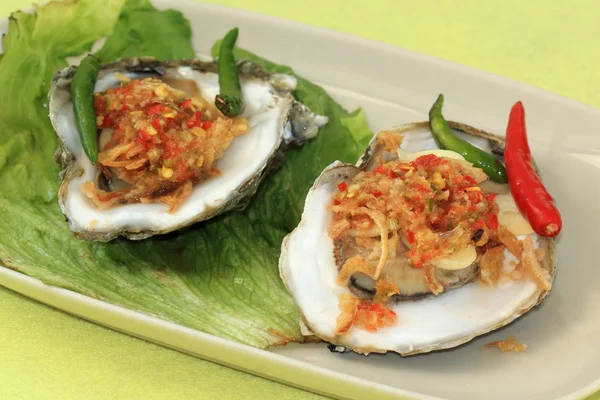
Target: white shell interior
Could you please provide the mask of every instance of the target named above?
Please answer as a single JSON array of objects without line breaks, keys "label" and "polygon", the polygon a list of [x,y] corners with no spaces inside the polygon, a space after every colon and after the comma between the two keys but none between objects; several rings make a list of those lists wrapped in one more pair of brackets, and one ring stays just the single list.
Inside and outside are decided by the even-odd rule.
[{"label": "white shell interior", "polygon": [[[529,277],[524,277],[520,282],[503,281],[495,288],[486,287],[479,279],[458,289],[412,302],[402,302],[390,306],[397,314],[397,325],[371,332],[358,328],[352,328],[345,334],[337,339],[337,343],[353,348],[366,348],[378,352],[393,351],[404,354],[452,347],[513,320],[535,303],[541,291]],[[351,291],[339,285],[336,280],[338,273],[334,256],[334,243],[327,233],[334,214],[326,208],[331,202],[331,197],[337,190],[337,185],[345,179],[340,177],[329,182],[315,184],[307,196],[301,223],[287,238],[283,246],[280,266],[282,277],[295,300],[310,330],[321,338],[332,338],[336,336],[336,320],[339,314],[338,299],[340,294]],[[432,149],[437,148],[429,132],[424,130],[413,135],[406,135],[402,147],[414,150]],[[508,264],[516,258],[506,249],[504,267],[507,271],[513,268]],[[535,248],[539,246],[537,235],[531,234]],[[324,170],[321,176],[327,175],[335,163]]]},{"label": "white shell interior", "polygon": [[[251,128],[250,132],[235,138],[221,160],[217,160],[217,167],[221,172],[220,176],[206,180],[196,185],[191,196],[173,213],[168,213],[168,205],[160,203],[144,204],[131,204],[116,206],[108,210],[98,210],[79,189],[83,183],[94,179],[96,172],[83,150],[77,129],[71,102],[66,103],[56,118],[57,132],[76,159],[79,166],[85,171],[82,176],[72,179],[68,185],[68,192],[64,199],[64,210],[71,222],[71,228],[75,231],[109,232],[125,229],[134,231],[141,230],[162,230],[181,225],[201,214],[215,208],[222,208],[230,196],[252,177],[265,168],[265,162],[280,145],[283,135],[283,128],[291,100],[278,95],[268,82],[260,80],[241,80],[242,88],[246,105],[243,115],[248,118]],[[219,89],[217,74],[200,72],[186,67],[180,67],[178,72],[183,78],[195,80],[204,98],[212,102]],[[95,91],[100,92],[117,85],[119,81],[113,74],[108,74],[97,81]],[[130,78],[140,78],[139,74],[123,73]]]}]

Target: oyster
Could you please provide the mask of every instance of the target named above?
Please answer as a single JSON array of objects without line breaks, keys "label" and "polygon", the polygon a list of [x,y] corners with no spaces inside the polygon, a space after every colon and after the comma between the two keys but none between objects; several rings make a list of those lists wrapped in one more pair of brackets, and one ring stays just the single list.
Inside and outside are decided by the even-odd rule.
[{"label": "oyster", "polygon": [[[327,122],[327,118],[316,115],[292,96],[291,91],[295,89],[296,81],[293,76],[265,73],[259,66],[248,61],[241,61],[237,64],[246,105],[243,115],[249,123],[249,132],[234,139],[216,164],[221,174],[195,184],[188,197],[171,213],[167,204],[156,202],[140,202],[132,204],[118,204],[106,209],[98,209],[82,191],[82,184],[90,182],[107,191],[118,190],[118,185],[110,181],[98,165],[92,165],[84,153],[76,126],[71,99],[70,86],[76,67],[65,68],[57,72],[50,91],[49,113],[51,121],[61,143],[55,157],[61,165],[59,199],[59,205],[68,222],[70,230],[81,239],[107,241],[121,235],[131,239],[143,239],[153,235],[167,233],[213,217],[229,210],[244,208],[267,172],[281,164],[283,151],[289,144],[300,144],[317,134],[319,128]],[[216,61],[206,62],[196,60],[160,61],[150,58],[131,58],[104,65],[98,75],[95,92],[101,92],[119,85],[120,80],[156,77],[171,87],[184,92],[190,97],[202,97],[206,103],[213,102],[219,89]]]},{"label": "oyster", "polygon": [[[519,212],[507,186],[486,180],[478,185],[484,194],[495,193],[489,199],[495,203],[500,227],[521,247],[527,242],[529,255],[544,254],[538,265],[538,277],[515,272],[520,265],[507,247],[499,247],[503,256],[497,265],[500,276],[490,285],[490,271],[481,272],[482,250],[474,254],[468,249],[456,250],[440,262],[443,257],[431,261],[437,280],[442,286],[439,293],[433,293],[421,269],[413,268],[407,256],[411,244],[401,241],[395,257],[387,257],[380,276],[392,281],[387,288],[395,288],[383,308],[375,302],[379,287],[373,274],[379,253],[360,269],[355,269],[349,279],[339,280],[346,262],[361,252],[349,241],[338,240],[331,232],[337,196],[350,195],[356,177],[364,171],[373,171],[381,163],[396,160],[412,161],[423,155],[433,154],[441,158],[462,158],[458,154],[438,149],[430,131],[428,122],[408,124],[376,135],[356,165],[335,162],[326,168],[317,179],[307,196],[301,221],[296,229],[284,239],[279,264],[281,277],[299,309],[303,334],[316,336],[328,342],[335,351],[351,350],[361,354],[395,352],[404,355],[411,355],[455,347],[509,323],[541,303],[550,291],[556,269],[556,260],[553,240],[537,236]],[[504,145],[503,139],[468,126],[449,121],[454,133],[478,147],[494,154],[502,162]],[[381,315],[396,316],[378,327],[368,326],[339,327],[348,299],[354,302],[350,317],[356,319],[361,309],[356,304],[376,305],[378,319]],[[389,132],[402,134],[403,139],[397,151],[387,150],[380,139]],[[376,231],[363,234],[368,237],[379,235]],[[391,314],[381,314],[385,308]],[[541,285],[537,279],[546,280]]]}]

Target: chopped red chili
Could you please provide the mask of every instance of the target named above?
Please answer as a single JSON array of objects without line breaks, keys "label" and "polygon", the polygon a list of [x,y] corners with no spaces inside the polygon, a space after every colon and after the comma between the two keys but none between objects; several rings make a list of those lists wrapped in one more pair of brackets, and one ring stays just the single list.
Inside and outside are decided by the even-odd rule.
[{"label": "chopped red chili", "polygon": [[415,167],[421,166],[431,168],[435,168],[439,166],[441,164],[442,160],[441,158],[436,156],[432,154],[427,154],[429,155],[424,155],[419,157],[410,164]]},{"label": "chopped red chili", "polygon": [[391,325],[396,319],[396,313],[390,309],[384,307],[377,303],[372,303],[364,301],[360,301],[356,308],[353,320],[353,324],[365,328],[367,331],[374,332],[383,327]]},{"label": "chopped red chili", "polygon": [[148,141],[152,140],[152,136],[144,129],[141,129],[139,132],[141,137],[144,141]]},{"label": "chopped red chili", "polygon": [[412,231],[408,231],[407,234],[407,239],[410,244],[414,244],[416,240],[415,235],[416,234]]},{"label": "chopped red chili", "polygon": [[380,166],[379,166],[374,169],[373,168],[373,173],[378,174],[385,174],[386,170],[384,166],[382,165]]},{"label": "chopped red chili", "polygon": [[109,117],[105,117],[103,120],[102,126],[99,128],[103,129],[106,128],[111,127],[112,123],[112,119]]},{"label": "chopped red chili", "polygon": [[162,105],[158,104],[154,104],[150,106],[149,106],[147,111],[148,115],[157,115],[162,113],[163,107]]},{"label": "chopped red chili", "polygon": [[161,133],[162,131],[162,127],[159,118],[154,118],[151,123],[153,127],[157,132],[157,133]]},{"label": "chopped red chili", "polygon": [[183,108],[191,108],[192,104],[192,100],[193,99],[189,98],[182,102],[180,106]]},{"label": "chopped red chili", "polygon": [[499,223],[497,215],[493,213],[488,213],[486,217],[486,222],[488,226],[491,229],[495,231],[498,229],[499,225]]}]

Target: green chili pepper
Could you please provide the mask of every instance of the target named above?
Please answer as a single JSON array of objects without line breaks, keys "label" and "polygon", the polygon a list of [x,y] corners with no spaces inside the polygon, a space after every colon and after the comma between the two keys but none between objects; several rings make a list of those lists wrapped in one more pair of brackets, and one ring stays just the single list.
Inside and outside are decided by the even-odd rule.
[{"label": "green chili pepper", "polygon": [[98,153],[98,140],[94,102],[94,89],[100,64],[99,60],[92,55],[89,55],[82,60],[76,71],[70,86],[76,122],[84,151],[92,163],[96,164]]},{"label": "green chili pepper", "polygon": [[237,116],[243,112],[245,106],[237,69],[236,63],[234,58],[233,51],[238,34],[238,28],[232,28],[226,35],[222,41],[219,52],[218,67],[220,93],[216,95],[215,102],[216,107],[224,114],[231,117]]},{"label": "green chili pepper", "polygon": [[429,115],[430,126],[434,139],[440,148],[450,150],[459,153],[476,167],[481,168],[488,176],[492,180],[496,182],[503,183],[507,183],[507,174],[504,166],[491,154],[486,152],[459,138],[453,134],[442,114],[442,109],[444,97],[441,93],[430,110]]}]

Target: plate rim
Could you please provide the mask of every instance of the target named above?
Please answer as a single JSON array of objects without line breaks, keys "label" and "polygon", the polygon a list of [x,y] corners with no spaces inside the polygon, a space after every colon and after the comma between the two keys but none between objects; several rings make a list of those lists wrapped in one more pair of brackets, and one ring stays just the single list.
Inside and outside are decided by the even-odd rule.
[{"label": "plate rim", "polygon": [[[46,284],[39,279],[0,265],[0,285],[27,297],[75,316],[122,333],[235,369],[322,395],[334,395],[350,399],[362,399],[366,389],[376,390],[379,399],[399,399],[444,400],[438,397],[430,396],[373,382],[314,365],[282,355],[233,341],[165,320],[161,318],[99,300],[65,288]],[[195,344],[204,347],[205,352],[190,350],[162,340],[162,336],[175,333],[179,338],[192,339]],[[278,368],[286,368],[281,374],[266,373],[250,366],[252,361],[266,362]],[[107,322],[109,318],[119,319],[131,318],[138,326],[128,328]],[[298,381],[282,377],[291,367],[296,372],[301,371],[305,377]],[[220,357],[212,356],[225,349],[233,351],[238,356],[243,354],[243,358]],[[331,390],[331,383],[325,381],[325,377],[347,386],[350,390]],[[317,382],[317,387],[307,384]]]},{"label": "plate rim", "polygon": [[[178,351],[248,373],[322,395],[335,396],[339,398],[360,399],[363,394],[377,395],[380,399],[399,399],[444,400],[440,398],[368,381],[268,351],[219,337],[156,317],[90,297],[68,289],[46,284],[39,279],[0,265],[0,285],[41,303],[108,328]],[[358,45],[372,48],[387,53],[393,53],[417,63],[426,63],[451,74],[459,73],[486,80],[495,85],[509,86],[509,90],[524,91],[535,97],[541,97],[565,107],[574,108],[600,119],[600,109],[574,99],[510,77],[500,75],[457,62],[363,37],[309,24],[247,10],[193,0],[151,0],[158,9],[172,8],[201,7],[232,16],[243,17],[271,25],[285,24],[293,29],[345,41],[351,40]],[[195,339],[194,344],[207,347],[204,353],[183,348],[159,339],[156,334],[144,334],[138,331],[141,327],[158,329],[161,335],[165,332],[176,333],[182,338]],[[582,399],[595,393],[600,394],[600,377],[578,390],[553,400],[567,400]],[[101,320],[107,317],[126,318],[126,313],[140,327],[128,330]],[[235,351],[237,362],[210,356],[218,350]],[[259,360],[268,363],[277,373],[266,373],[256,368],[251,368],[250,364]],[[76,310],[80,305],[88,305],[87,311],[101,313],[104,317],[94,318]],[[295,380],[283,375],[292,370],[296,373],[287,375],[296,377],[299,370],[303,377]],[[7,23],[9,16],[0,17],[0,29]],[[33,6],[22,10],[29,13],[34,10]],[[332,381],[345,385],[333,385]]]}]

